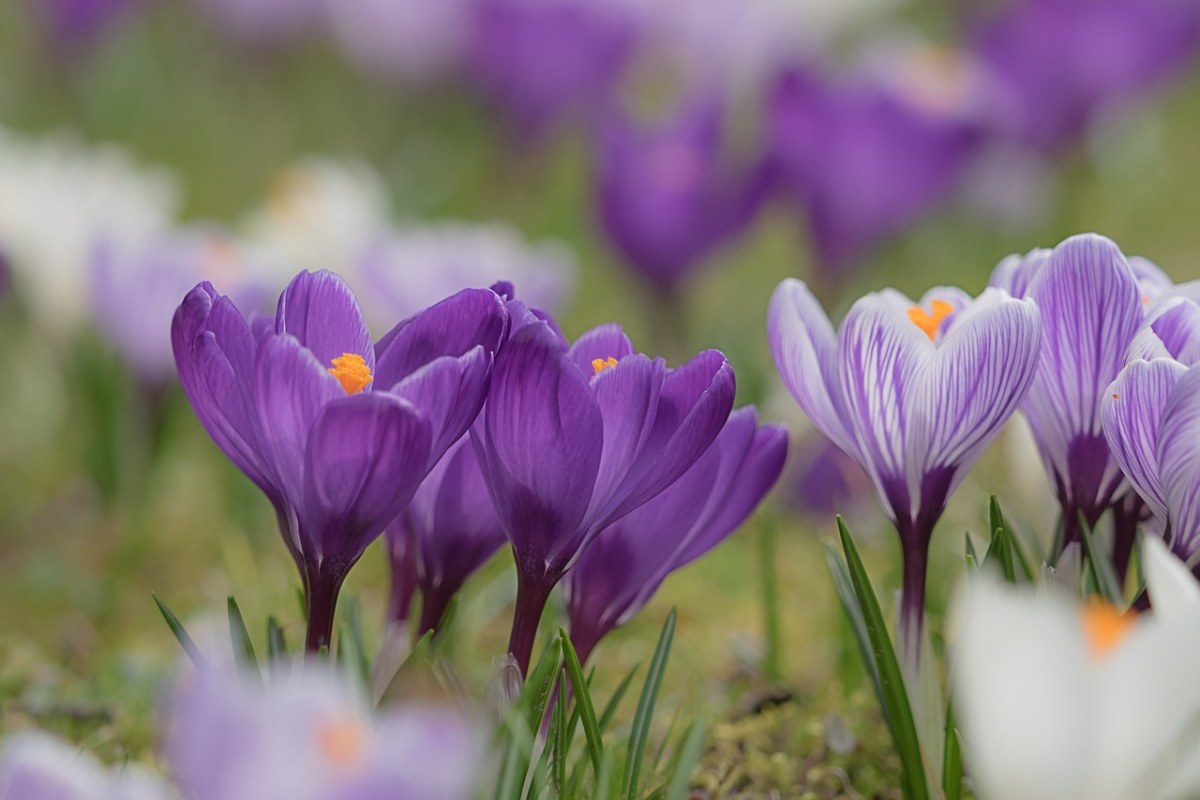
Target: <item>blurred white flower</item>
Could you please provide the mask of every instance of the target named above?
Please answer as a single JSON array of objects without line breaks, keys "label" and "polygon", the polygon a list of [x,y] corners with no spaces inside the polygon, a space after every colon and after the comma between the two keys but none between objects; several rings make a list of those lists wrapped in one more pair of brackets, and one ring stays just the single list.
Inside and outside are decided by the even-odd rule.
[{"label": "blurred white flower", "polygon": [[557,242],[528,243],[513,227],[502,223],[479,224],[442,222],[397,229],[363,249],[350,273],[369,323],[381,334],[400,320],[464,288],[487,287],[504,280],[514,285],[517,298],[530,305],[552,311],[560,311],[574,282],[576,266],[572,252]]},{"label": "blurred white flower", "polygon": [[982,800],[1147,800],[1193,796],[1200,791],[1200,683],[1194,679],[1200,659],[1200,588],[1188,570],[1157,538],[1147,537],[1141,553],[1154,610],[1135,617],[1096,600],[1080,602],[1050,586],[1037,591],[999,583],[987,576],[971,580],[959,599],[953,682],[969,772]]},{"label": "blurred white flower", "polygon": [[56,333],[73,330],[83,319],[88,307],[89,259],[100,238],[112,242],[141,240],[166,227],[177,213],[181,194],[173,176],[162,169],[150,169],[138,164],[127,151],[112,145],[88,145],[73,134],[59,133],[35,139],[0,131],[0,246],[11,266],[13,290],[26,297],[39,324]]},{"label": "blurred white flower", "polygon": [[176,796],[163,781],[138,768],[109,771],[93,758],[78,748],[42,732],[24,732],[7,737],[0,749],[0,800],[167,800]]}]

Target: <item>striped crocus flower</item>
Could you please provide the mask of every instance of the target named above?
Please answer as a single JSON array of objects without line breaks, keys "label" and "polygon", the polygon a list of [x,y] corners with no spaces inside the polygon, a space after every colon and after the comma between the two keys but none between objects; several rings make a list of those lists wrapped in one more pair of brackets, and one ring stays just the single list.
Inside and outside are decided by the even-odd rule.
[{"label": "striped crocus flower", "polygon": [[935,288],[916,303],[892,289],[870,294],[856,301],[837,332],[805,284],[789,278],[775,290],[768,316],[768,329],[776,364],[786,385],[816,426],[865,468],[900,535],[904,558],[904,588],[902,602],[902,646],[915,664],[923,615],[928,542],[953,490],[1019,404],[1034,377],[1041,338],[1038,310],[1030,301],[1013,299],[1005,292],[991,288],[973,300],[956,288]]}]

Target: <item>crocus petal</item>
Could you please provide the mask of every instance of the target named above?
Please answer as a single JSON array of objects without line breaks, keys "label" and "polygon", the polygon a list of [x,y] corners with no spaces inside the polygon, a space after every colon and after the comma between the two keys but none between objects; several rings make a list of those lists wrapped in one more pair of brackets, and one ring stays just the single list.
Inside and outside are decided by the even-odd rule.
[{"label": "crocus petal", "polygon": [[1155,310],[1153,318],[1138,333],[1130,347],[1129,358],[1134,359],[1147,359],[1163,357],[1171,358],[1187,366],[1200,362],[1200,307],[1191,301],[1183,299],[1172,299]]},{"label": "crocus petal", "polygon": [[788,278],[773,292],[768,312],[768,334],[775,362],[783,381],[802,409],[819,429],[844,451],[861,461],[857,444],[850,424],[844,415],[841,389],[837,371],[837,344],[835,331],[824,311],[803,282]]},{"label": "crocus petal", "polygon": [[485,399],[492,362],[492,353],[481,346],[477,346],[459,358],[445,357],[439,358],[408,375],[391,389],[392,393],[409,401],[429,419],[433,436],[430,452],[430,466],[437,461],[451,444],[463,435],[477,417]]},{"label": "crocus petal", "polygon": [[338,399],[326,405],[313,425],[306,450],[305,483],[308,515],[321,521],[321,530],[313,532],[313,556],[319,559],[337,559],[348,568],[409,501],[427,472],[428,454],[432,438],[429,423],[413,405],[386,393],[372,392]]},{"label": "crocus petal", "polygon": [[1127,350],[1142,321],[1143,311],[1136,279],[1116,244],[1103,237],[1092,234],[1071,237],[1059,245],[1032,281],[1027,295],[1037,303],[1043,325],[1042,352],[1037,373],[1023,406],[1042,453],[1060,484],[1060,500],[1090,513],[1097,513],[1109,504],[1120,478],[1116,465],[1106,456],[1100,419],[1100,406],[1104,391],[1124,365]]},{"label": "crocus petal", "polygon": [[598,471],[603,443],[603,421],[585,375],[569,360],[564,343],[545,324],[527,325],[512,336],[497,358],[487,405],[471,436],[499,516],[516,551],[521,568],[544,570],[543,560],[560,537],[577,531],[587,508]]},{"label": "crocus petal", "polygon": [[98,762],[75,747],[43,733],[20,733],[7,740],[0,752],[0,798],[7,800],[109,800],[108,777]]},{"label": "crocus petal", "polygon": [[620,326],[614,323],[608,323],[592,329],[581,335],[569,349],[569,354],[573,362],[588,376],[594,373],[593,361],[598,360],[605,363],[609,358],[619,360],[635,352],[632,344]]},{"label": "crocus petal", "polygon": [[1190,558],[1200,543],[1200,365],[1190,369],[1179,378],[1174,392],[1164,408],[1159,428],[1157,458],[1163,494],[1170,515],[1172,551],[1186,559]]},{"label": "crocus petal", "polygon": [[1108,388],[1102,407],[1102,424],[1111,452],[1131,485],[1164,526],[1168,520],[1168,510],[1160,481],[1159,466],[1157,455],[1161,421],[1165,407],[1186,369],[1176,362],[1162,358],[1151,361],[1132,361]]},{"label": "crocus petal", "polygon": [[348,353],[361,356],[370,371],[375,372],[375,359],[370,334],[358,303],[348,285],[336,274],[324,270],[314,273],[302,272],[293,279],[280,297],[276,313],[276,332],[290,334],[314,355],[319,363],[328,367],[334,359]]},{"label": "crocus petal", "polygon": [[989,286],[1003,289],[1014,297],[1025,297],[1032,280],[1049,260],[1052,250],[1040,248],[1031,251],[1025,255],[1011,255],[1003,259],[994,269],[989,281]]},{"label": "crocus petal", "polygon": [[1200,611],[1200,585],[1185,563],[1172,553],[1160,538],[1153,536],[1145,536],[1142,546],[1142,565],[1155,616],[1161,618],[1174,617],[1194,619]]},{"label": "crocus petal", "polygon": [[374,377],[378,386],[391,387],[424,365],[446,356],[457,358],[480,346],[492,354],[498,349],[507,331],[508,314],[503,300],[489,289],[466,289],[401,322],[376,344],[377,363]]}]

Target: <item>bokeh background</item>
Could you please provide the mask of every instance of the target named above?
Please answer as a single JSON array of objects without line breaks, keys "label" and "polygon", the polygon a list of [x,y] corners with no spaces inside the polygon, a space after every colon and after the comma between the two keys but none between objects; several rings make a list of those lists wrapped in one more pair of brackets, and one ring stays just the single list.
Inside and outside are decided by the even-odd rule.
[{"label": "bokeh background", "polygon": [[[678,360],[703,347],[725,350],[738,373],[738,400],[793,428],[788,474],[758,516],[706,559],[670,579],[645,613],[598,649],[599,684],[610,687],[649,652],[668,607],[680,614],[663,720],[676,710],[735,720],[766,686],[783,683],[797,701],[796,727],[827,747],[831,712],[870,742],[872,716],[823,561],[835,511],[848,515],[882,587],[896,586],[898,551],[863,477],[811,431],[775,378],[763,325],[769,293],[787,275],[807,279],[836,319],[861,292],[892,285],[915,297],[937,283],[979,292],[1000,258],[1095,229],[1182,280],[1199,277],[1200,6],[1192,0],[435,0],[11,0],[0,5],[0,717],[0,726],[51,726],[111,759],[153,759],[154,701],[179,652],[150,597],[154,591],[194,628],[222,630],[226,596],[235,595],[252,625],[274,613],[294,639],[303,633],[297,581],[266,501],[208,441],[178,388],[169,356],[169,317],[184,292],[202,278],[262,309],[298,269],[334,268],[357,289],[377,331],[454,289],[512,278],[520,294],[551,308],[571,338],[599,322],[619,321],[642,349]],[[935,541],[934,616],[952,591],[964,532],[981,531],[985,496],[995,491],[1032,538],[1046,535],[1054,513],[1033,451],[1019,430],[1003,438],[962,488]],[[493,658],[503,650],[514,583],[505,551],[467,585],[448,647],[464,684],[481,693]],[[350,577],[341,610],[355,609],[376,642],[387,600],[386,556],[377,544]],[[781,625],[778,651],[767,652],[763,564],[773,572]]]}]

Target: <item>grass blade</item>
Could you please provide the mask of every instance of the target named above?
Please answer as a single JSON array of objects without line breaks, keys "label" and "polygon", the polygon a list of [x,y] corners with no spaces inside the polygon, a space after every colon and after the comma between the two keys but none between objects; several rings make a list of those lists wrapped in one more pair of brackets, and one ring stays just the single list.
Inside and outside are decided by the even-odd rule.
[{"label": "grass blade", "polygon": [[1119,580],[1106,553],[1097,546],[1093,533],[1081,520],[1080,531],[1088,566],[1089,574],[1093,580],[1100,594],[1108,601],[1119,607],[1123,608],[1125,603],[1123,590]]},{"label": "grass blade", "polygon": [[286,659],[288,655],[286,643],[282,629],[274,616],[269,616],[267,623],[267,640],[268,658],[272,661]]},{"label": "grass blade", "polygon": [[152,598],[169,628],[188,657],[196,667],[202,667],[205,661],[194,641],[174,614],[156,594],[152,592]]},{"label": "grass blade", "polygon": [[887,714],[893,739],[902,763],[902,789],[904,796],[910,800],[926,800],[929,796],[926,784],[925,770],[913,716],[901,671],[885,625],[882,613],[867,573],[843,519],[839,516],[837,521],[848,572],[863,615],[863,620],[878,670],[881,689],[886,701]]},{"label": "grass blade", "polygon": [[826,545],[826,557],[836,591],[846,616],[852,627],[866,668],[882,710],[890,728],[892,724],[887,702],[863,614],[846,565],[842,558],[831,546]]},{"label": "grass blade", "polygon": [[942,784],[944,800],[961,800],[962,794],[963,768],[962,751],[953,711],[953,704],[948,704],[946,712],[946,719]]},{"label": "grass blade", "polygon": [[699,761],[701,755],[706,733],[706,726],[701,722],[696,722],[691,727],[681,746],[672,777],[665,793],[665,800],[687,800],[691,777]]},{"label": "grass blade", "polygon": [[622,680],[613,693],[599,719],[599,728],[603,733],[611,723],[617,708],[627,692],[641,664],[635,664]]},{"label": "grass blade", "polygon": [[601,733],[592,701],[588,684],[583,675],[582,668],[576,652],[565,629],[560,628],[559,635],[567,674],[573,687],[574,700],[582,721],[589,754],[595,770],[599,769],[603,748]]},{"label": "grass blade", "polygon": [[234,597],[230,595],[227,599],[227,612],[230,632],[234,653],[243,672],[247,674],[258,674],[258,662],[252,642],[242,614]]},{"label": "grass blade", "polygon": [[637,795],[639,775],[648,737],[650,725],[672,643],[676,624],[676,611],[672,609],[666,620],[645,680],[630,735],[626,768],[625,772],[623,797],[627,800],[633,800]]}]

